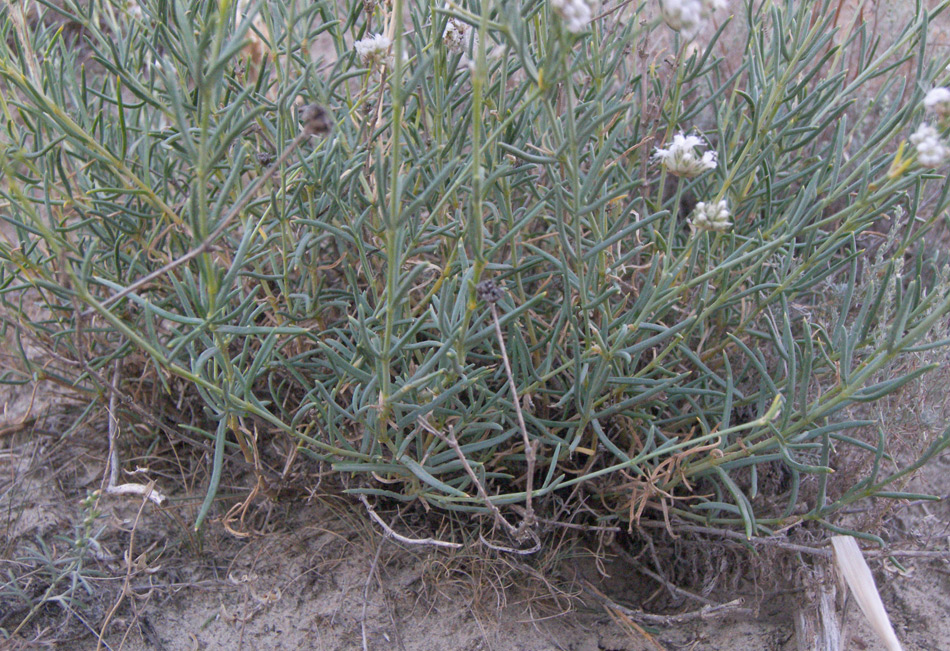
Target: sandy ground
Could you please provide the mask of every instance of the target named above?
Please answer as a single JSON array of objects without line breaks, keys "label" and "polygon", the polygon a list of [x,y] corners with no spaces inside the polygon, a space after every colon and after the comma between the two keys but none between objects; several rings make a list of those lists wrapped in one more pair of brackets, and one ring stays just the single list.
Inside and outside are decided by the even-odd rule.
[{"label": "sandy ground", "polygon": [[[488,556],[477,548],[452,552],[402,545],[380,537],[354,500],[325,493],[319,496],[257,500],[246,513],[244,529],[261,531],[241,539],[214,525],[199,539],[190,529],[196,501],[176,497],[163,509],[135,498],[103,497],[92,531],[99,544],[87,551],[84,567],[63,579],[50,595],[70,594],[70,580],[78,581],[69,598],[49,602],[6,648],[96,648],[91,630],[105,631],[102,649],[293,649],[522,650],[629,651],[645,649],[798,650],[793,618],[799,607],[814,600],[816,575],[829,567],[824,559],[787,556],[773,567],[737,572],[743,561],[751,567],[766,556],[724,556],[725,581],[705,597],[720,603],[742,598],[749,612],[661,624],[629,618],[583,589],[592,586],[620,606],[639,611],[662,605],[665,616],[697,611],[703,605],[690,599],[672,600],[660,584],[605,546],[599,554],[595,539],[576,539],[573,547],[535,557]],[[83,521],[82,499],[102,482],[105,436],[88,429],[61,441],[58,433],[69,422],[41,405],[36,424],[3,436],[0,506],[4,515],[3,570],[29,592],[43,591],[49,584],[49,567],[67,568],[74,547],[69,544]],[[878,558],[870,562],[904,649],[950,649],[950,569],[947,560],[904,558],[902,571]],[[922,472],[912,487],[944,496],[944,502],[907,504],[889,514],[882,530],[916,549],[947,550],[950,525],[947,481],[950,452]],[[844,604],[845,649],[880,649],[855,604]],[[22,603],[6,588],[0,594],[0,614],[8,631],[25,615]],[[680,587],[700,592],[699,584]]]}]

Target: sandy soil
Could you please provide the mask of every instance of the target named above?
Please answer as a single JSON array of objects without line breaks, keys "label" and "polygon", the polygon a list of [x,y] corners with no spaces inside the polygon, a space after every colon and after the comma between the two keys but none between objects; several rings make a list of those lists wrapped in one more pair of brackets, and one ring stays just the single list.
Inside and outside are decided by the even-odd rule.
[{"label": "sandy soil", "polygon": [[[35,395],[31,412],[37,419],[20,424],[26,407],[22,390],[9,401],[0,457],[0,507],[4,516],[2,562],[5,586],[0,592],[0,625],[9,632],[27,613],[10,587],[9,578],[34,597],[49,589],[52,576],[64,576],[49,593],[50,601],[14,639],[0,644],[0,648],[96,648],[96,634],[103,632],[101,649],[263,649],[552,650],[710,649],[724,650],[798,650],[793,617],[801,606],[813,603],[819,575],[831,576],[827,559],[773,554],[761,547],[752,555],[706,537],[698,542],[717,551],[720,566],[704,566],[696,577],[677,586],[718,604],[742,598],[741,611],[661,624],[639,612],[672,616],[700,611],[699,598],[672,595],[623,550],[642,549],[648,534],[606,539],[546,537],[550,549],[534,557],[490,556],[479,546],[451,552],[397,543],[381,537],[355,500],[316,487],[313,495],[257,499],[231,528],[251,533],[244,538],[226,533],[218,520],[200,538],[191,529],[199,492],[173,488],[170,503],[162,509],[132,497],[103,497],[88,532],[98,542],[85,548],[82,568],[69,568],[76,556],[74,540],[88,513],[81,501],[102,482],[107,446],[104,428],[86,427],[64,439],[60,436],[76,413],[60,410],[61,396]],[[950,637],[950,568],[946,559],[902,558],[903,570],[877,557],[870,562],[904,649],[939,650]],[[917,476],[910,488],[941,495],[943,502],[904,504],[892,510],[880,528],[896,547],[947,551],[950,528],[947,476],[949,452]],[[881,649],[853,602],[843,606],[846,649]],[[425,515],[406,513],[396,526],[406,535],[427,531]],[[236,491],[251,478],[240,475],[240,458],[234,458],[228,489]],[[153,472],[160,485],[170,486],[174,478]]]}]

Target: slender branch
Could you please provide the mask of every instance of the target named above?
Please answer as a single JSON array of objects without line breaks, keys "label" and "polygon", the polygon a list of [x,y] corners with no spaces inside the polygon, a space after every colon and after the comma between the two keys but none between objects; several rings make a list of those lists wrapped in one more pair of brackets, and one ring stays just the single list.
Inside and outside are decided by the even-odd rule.
[{"label": "slender branch", "polygon": [[110,622],[125,598],[134,593],[130,589],[130,581],[135,567],[134,544],[136,530],[146,503],[153,496],[154,479],[145,488],[149,489],[147,497],[142,499],[130,532],[129,545],[126,554],[126,561],[127,569],[120,594],[107,615],[97,635],[98,641],[96,650],[99,651],[104,646],[108,646],[104,640]]},{"label": "slender branch", "polygon": [[[826,558],[831,558],[833,554],[832,550],[824,546],[810,546],[793,543],[778,537],[757,537],[747,538],[744,533],[722,529],[692,525],[674,524],[673,527],[677,533],[698,533],[726,538],[750,544],[773,546],[788,551]],[[867,549],[862,551],[867,558],[882,558],[892,557],[901,558],[950,559],[950,550],[909,550]],[[587,532],[612,533],[623,533],[626,528],[600,525],[587,525],[544,519],[537,519],[541,524]],[[646,528],[659,528],[666,529],[667,525],[663,522],[658,522],[641,520],[638,526]]]},{"label": "slender branch", "polygon": [[624,606],[614,601],[587,581],[580,578],[579,582],[580,586],[585,592],[603,605],[627,616],[634,620],[647,624],[669,626],[686,623],[697,620],[703,620],[726,615],[753,615],[752,609],[743,607],[743,599],[739,598],[729,602],[721,604],[704,606],[700,609],[684,613],[669,615],[661,615],[649,613]]},{"label": "slender branch", "polygon": [[[824,547],[802,545],[789,542],[785,538],[773,537],[748,537],[743,533],[722,529],[692,525],[679,525],[675,527],[677,532],[684,532],[706,534],[736,540],[744,543],[774,546],[789,551],[828,558],[832,556],[831,550]],[[665,524],[660,522],[646,521],[641,521],[640,526],[652,528],[666,528]]]},{"label": "slender branch", "polygon": [[378,564],[380,559],[381,553],[388,537],[384,537],[379,543],[364,586],[363,595],[363,601],[360,618],[362,645],[364,651],[369,651],[366,627],[366,617],[369,595],[370,586],[374,577],[377,573]]},{"label": "slender branch", "polygon": [[161,492],[154,488],[154,480],[147,485],[132,483],[118,484],[119,468],[119,460],[116,442],[118,432],[117,399],[119,392],[118,388],[121,374],[121,359],[116,359],[114,365],[109,404],[108,434],[109,450],[108,454],[104,493],[118,495],[138,495],[153,502],[160,507],[168,500]]},{"label": "slender branch", "polygon": [[658,582],[665,587],[672,593],[676,595],[697,601],[707,606],[719,606],[717,602],[679,587],[674,584],[659,574],[650,570],[637,561],[632,555],[616,543],[613,543],[610,548],[624,561],[635,568],[639,572]]},{"label": "slender branch", "polygon": [[498,508],[491,500],[485,489],[462,451],[452,428],[450,427],[448,436],[432,427],[424,418],[420,417],[418,421],[423,428],[447,444],[456,454],[467,473],[475,485],[479,495],[484,501],[486,506],[492,514],[496,523],[500,524],[512,536],[518,536],[518,529],[504,518]]},{"label": "slender branch", "polygon": [[[517,419],[524,443],[527,467],[525,496],[525,511],[523,527],[532,526],[536,520],[532,504],[533,483],[535,471],[537,446],[538,442],[532,442],[529,437],[521,407],[516,385],[507,352],[495,302],[490,300],[490,307],[495,330],[510,388]],[[488,284],[492,281],[484,281]]]},{"label": "slender branch", "polygon": [[360,494],[359,498],[364,505],[372,519],[383,528],[387,536],[409,545],[426,545],[454,549],[462,548],[463,544],[444,541],[431,538],[419,539],[408,538],[397,533],[387,524],[381,518],[370,505],[364,494]]},{"label": "slender branch", "polygon": [[541,549],[541,541],[539,536],[531,529],[524,529],[534,540],[534,544],[531,548],[523,550],[494,544],[487,540],[482,533],[479,533],[479,541],[485,546],[494,551],[520,555],[530,555],[535,553]]}]

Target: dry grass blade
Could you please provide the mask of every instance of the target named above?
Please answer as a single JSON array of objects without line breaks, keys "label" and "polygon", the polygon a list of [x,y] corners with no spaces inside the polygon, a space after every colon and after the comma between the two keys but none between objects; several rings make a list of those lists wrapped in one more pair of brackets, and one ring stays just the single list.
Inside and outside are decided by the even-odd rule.
[{"label": "dry grass blade", "polygon": [[854,595],[859,606],[875,632],[884,643],[888,651],[901,651],[902,648],[897,638],[885,609],[871,572],[855,539],[850,536],[835,536],[831,540],[835,553],[834,557],[837,570]]}]

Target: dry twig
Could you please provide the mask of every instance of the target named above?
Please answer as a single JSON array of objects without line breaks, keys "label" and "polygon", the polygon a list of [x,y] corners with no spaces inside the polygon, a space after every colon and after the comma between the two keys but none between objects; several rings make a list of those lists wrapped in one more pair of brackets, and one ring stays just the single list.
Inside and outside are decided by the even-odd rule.
[{"label": "dry twig", "polygon": [[125,597],[131,594],[130,585],[130,581],[135,567],[133,550],[136,529],[146,503],[150,499],[152,499],[154,479],[145,488],[149,489],[144,495],[134,520],[130,534],[129,546],[126,555],[126,559],[127,570],[123,582],[122,588],[118,598],[106,616],[98,635],[97,651],[99,651],[105,643],[104,638],[107,632],[109,624]]},{"label": "dry twig", "polygon": [[506,520],[501,514],[497,506],[493,503],[461,449],[453,429],[450,424],[448,435],[444,434],[431,426],[424,418],[420,417],[418,421],[421,427],[444,442],[453,450],[476,487],[478,493],[493,516],[496,523],[502,525],[509,533],[514,534],[517,528]]},{"label": "dry twig", "polygon": [[679,587],[674,584],[661,575],[648,569],[640,563],[630,554],[616,543],[610,545],[614,552],[627,563],[634,567],[639,572],[653,579],[665,587],[671,593],[677,596],[683,597],[697,601],[707,606],[720,606],[717,602]]},{"label": "dry twig", "polygon": [[379,543],[364,586],[363,595],[363,602],[361,612],[360,620],[362,643],[363,651],[369,651],[366,629],[366,616],[370,586],[374,577],[377,576],[377,569],[382,550],[388,537],[384,537]]},{"label": "dry twig", "polygon": [[109,447],[106,475],[103,481],[105,494],[128,495],[140,495],[161,507],[168,499],[154,487],[154,480],[147,485],[132,483],[118,484],[119,466],[118,451],[116,445],[116,438],[118,434],[117,400],[119,383],[121,372],[121,359],[116,359],[114,366],[109,405],[108,435]]},{"label": "dry twig", "polygon": [[601,604],[627,616],[636,621],[647,624],[665,626],[670,626],[698,620],[704,620],[727,615],[741,615],[750,616],[754,613],[751,609],[743,607],[743,599],[739,598],[723,604],[708,605],[696,610],[673,615],[659,615],[645,612],[627,607],[617,603],[608,597],[602,592],[585,580],[579,579],[580,587],[588,594]]},{"label": "dry twig", "polygon": [[372,519],[383,528],[387,536],[409,545],[426,545],[454,549],[458,549],[462,548],[463,544],[437,540],[432,538],[418,539],[408,538],[397,533],[387,524],[381,518],[370,505],[365,495],[359,495],[359,498],[364,505]]},{"label": "dry twig", "polygon": [[489,279],[478,284],[476,288],[479,297],[489,304],[492,316],[496,336],[499,344],[520,431],[522,435],[527,465],[526,476],[525,501],[525,515],[519,533],[522,540],[525,535],[524,530],[534,525],[536,520],[532,503],[533,483],[535,470],[538,441],[532,442],[529,437],[520,402],[503,335],[497,310],[496,303],[502,295],[501,290]]}]

